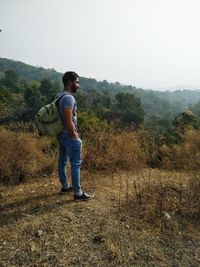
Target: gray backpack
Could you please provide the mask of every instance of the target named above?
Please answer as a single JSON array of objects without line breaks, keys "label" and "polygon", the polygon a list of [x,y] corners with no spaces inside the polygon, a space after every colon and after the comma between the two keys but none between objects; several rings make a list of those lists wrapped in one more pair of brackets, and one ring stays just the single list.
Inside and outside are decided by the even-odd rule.
[{"label": "gray backpack", "polygon": [[64,128],[64,125],[62,120],[61,119],[58,107],[58,104],[59,100],[66,94],[62,94],[62,95],[58,97],[52,102],[51,103],[44,106],[39,110],[35,117],[35,123],[38,130],[39,135],[43,136],[56,137],[63,132]]}]

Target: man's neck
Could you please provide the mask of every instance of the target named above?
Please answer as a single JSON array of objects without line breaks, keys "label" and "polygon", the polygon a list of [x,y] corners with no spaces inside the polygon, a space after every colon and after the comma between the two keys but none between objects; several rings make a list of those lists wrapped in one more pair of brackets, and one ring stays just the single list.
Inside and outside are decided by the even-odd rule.
[{"label": "man's neck", "polygon": [[67,92],[72,93],[71,88],[69,87],[64,87],[64,91],[69,91]]}]

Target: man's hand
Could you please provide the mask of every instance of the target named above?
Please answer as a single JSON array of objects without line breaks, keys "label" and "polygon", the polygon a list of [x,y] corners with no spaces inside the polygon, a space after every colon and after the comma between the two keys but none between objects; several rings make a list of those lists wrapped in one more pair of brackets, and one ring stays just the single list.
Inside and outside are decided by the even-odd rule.
[{"label": "man's hand", "polygon": [[78,135],[77,131],[73,131],[73,133],[71,133],[71,138],[75,140],[79,138],[79,133]]}]

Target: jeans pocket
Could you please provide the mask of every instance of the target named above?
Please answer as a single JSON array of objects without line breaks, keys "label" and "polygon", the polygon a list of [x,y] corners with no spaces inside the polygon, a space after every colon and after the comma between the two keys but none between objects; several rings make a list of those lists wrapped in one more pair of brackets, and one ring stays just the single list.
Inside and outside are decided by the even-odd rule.
[{"label": "jeans pocket", "polygon": [[76,139],[70,138],[70,142],[72,146],[73,147],[74,147],[78,148],[82,146],[82,140],[79,138]]}]

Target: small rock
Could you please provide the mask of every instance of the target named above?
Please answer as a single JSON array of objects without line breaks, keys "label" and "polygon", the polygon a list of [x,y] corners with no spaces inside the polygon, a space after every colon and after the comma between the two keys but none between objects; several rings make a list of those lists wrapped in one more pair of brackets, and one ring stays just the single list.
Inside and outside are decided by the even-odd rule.
[{"label": "small rock", "polygon": [[37,233],[36,231],[35,235],[40,238],[42,236],[43,232],[42,230],[37,230]]},{"label": "small rock", "polygon": [[127,227],[125,228],[130,229],[130,226],[128,225],[125,226]]},{"label": "small rock", "polygon": [[169,220],[171,219],[171,215],[170,217],[169,213],[165,212],[162,212],[164,219]]},{"label": "small rock", "polygon": [[31,247],[31,249],[29,249],[33,252],[36,251],[36,248],[34,244],[32,244]]}]

